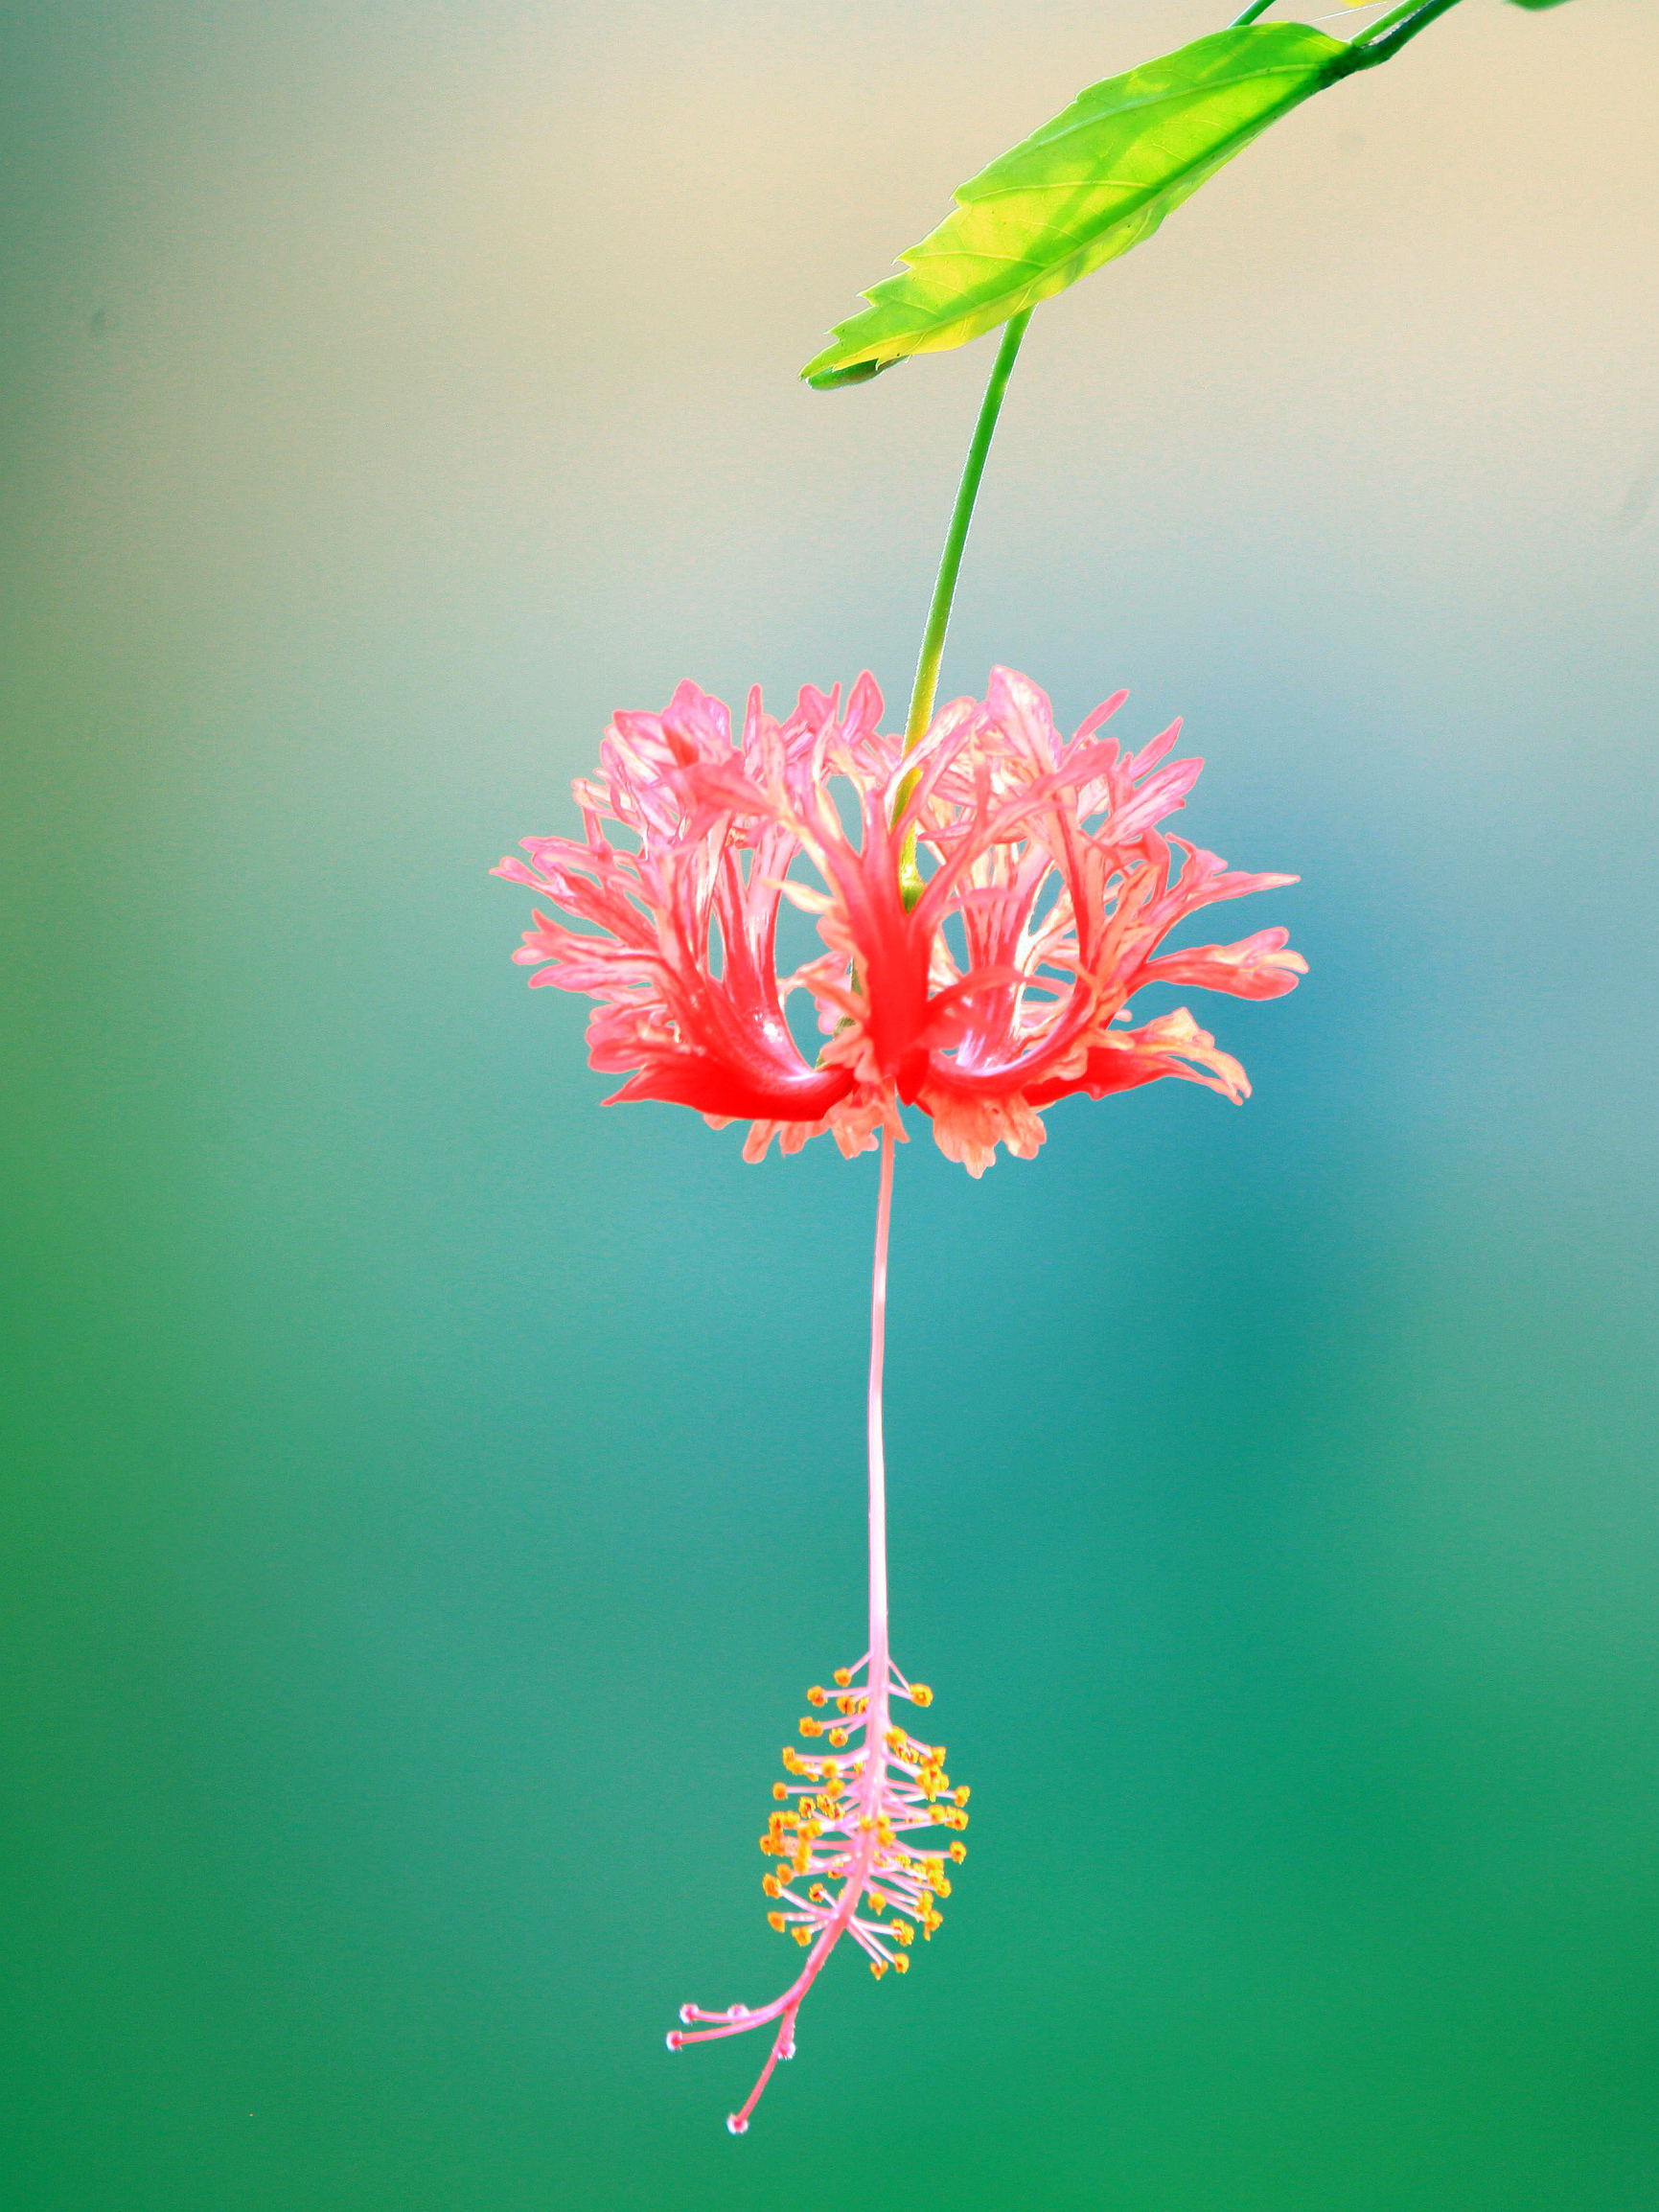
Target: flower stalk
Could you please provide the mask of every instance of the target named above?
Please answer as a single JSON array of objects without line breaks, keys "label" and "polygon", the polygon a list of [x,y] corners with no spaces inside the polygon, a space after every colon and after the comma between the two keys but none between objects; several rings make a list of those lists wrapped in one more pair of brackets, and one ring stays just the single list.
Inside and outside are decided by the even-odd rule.
[{"label": "flower stalk", "polygon": [[[970,444],[947,532],[925,629],[907,718],[904,750],[907,757],[922,742],[932,722],[942,657],[964,550],[983,472],[1010,377],[1033,309],[1028,309],[1009,319],[997,351]],[[917,838],[913,828],[905,840],[900,858],[900,884],[907,907],[914,909],[924,885],[917,863]],[[895,818],[905,811],[916,784],[913,775],[901,782],[895,803]]]},{"label": "flower stalk", "polygon": [[932,597],[907,718],[904,750],[911,752],[926,733],[933,717],[942,656],[966,541],[984,469],[1006,390],[1023,339],[1034,310],[1028,309],[1013,316],[1004,327],[968,449]]}]

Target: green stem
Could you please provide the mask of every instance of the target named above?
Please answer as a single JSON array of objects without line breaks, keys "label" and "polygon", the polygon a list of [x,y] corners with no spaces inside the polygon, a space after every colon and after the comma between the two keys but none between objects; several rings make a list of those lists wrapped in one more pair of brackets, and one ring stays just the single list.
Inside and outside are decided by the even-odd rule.
[{"label": "green stem", "polygon": [[[1459,0],[1400,0],[1400,4],[1390,10],[1349,40],[1348,52],[1351,58],[1338,74],[1346,75],[1386,60]],[[1256,21],[1272,4],[1274,0],[1252,0],[1228,27],[1243,28]]]},{"label": "green stem", "polygon": [[[963,469],[933,590],[908,712],[904,750],[907,755],[920,743],[932,721],[944,646],[965,544],[982,474],[1009,378],[1033,309],[1026,309],[1008,319],[995,358]],[[906,908],[914,909],[925,887],[917,861],[917,838],[913,827],[905,840],[899,859],[899,882]],[[894,818],[902,814],[915,787],[915,771],[902,781],[894,801]]]},{"label": "green stem", "polygon": [[984,467],[1009,378],[1032,311],[1028,308],[1009,318],[996,356],[960,479],[929,612],[907,719],[905,751],[910,753],[924,736],[932,719],[941,660],[962,556]]},{"label": "green stem", "polygon": [[[1033,310],[1028,308],[1008,319],[995,358],[964,466],[933,590],[908,712],[904,750],[908,754],[920,742],[932,720],[945,641],[965,544],[982,474],[1009,378]],[[1274,4],[1273,0],[1252,0],[1232,27],[1248,25]],[[898,804],[901,811],[910,789],[908,783],[901,791]]]},{"label": "green stem", "polygon": [[1423,4],[1423,0],[1399,0],[1399,4],[1390,9],[1373,22],[1356,34],[1349,43],[1356,48],[1364,46]]},{"label": "green stem", "polygon": [[1426,4],[1414,5],[1408,0],[1407,4],[1387,13],[1355,38],[1350,49],[1357,57],[1355,67],[1373,67],[1390,58],[1440,16],[1458,4],[1458,0],[1426,0]]}]

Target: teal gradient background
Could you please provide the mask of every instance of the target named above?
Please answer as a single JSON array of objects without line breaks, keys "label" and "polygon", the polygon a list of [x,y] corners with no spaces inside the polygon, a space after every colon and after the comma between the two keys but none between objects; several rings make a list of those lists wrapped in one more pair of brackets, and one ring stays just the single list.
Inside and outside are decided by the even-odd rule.
[{"label": "teal gradient background", "polygon": [[1209,767],[1184,825],[1242,865],[1301,871],[1250,923],[1289,922],[1313,976],[1277,1006],[1198,1002],[1257,1085],[1242,1111],[1181,1084],[1053,1113],[1046,1153],[972,1184],[920,1142],[900,1158],[889,1376],[897,1652],[921,1676],[977,1816],[945,1931],[903,1984],[836,1962],[748,2139],[723,2131],[757,2052],[662,2049],[679,2002],[762,2001],[784,1971],[752,1843],[802,1686],[861,1648],[862,1372],[872,1163],[739,1164],[737,1140],[666,1108],[600,1112],[578,1007],[507,963],[529,902],[484,872],[521,834],[560,829],[610,708],[658,704],[684,674],[728,696],[875,673],[900,703],[987,346],[818,397],[794,373],[962,177],[1092,81],[1215,24],[1188,0],[799,0],[70,3],[4,13],[3,147],[9,1462],[5,1492],[4,2200],[19,2212],[741,2212],[844,2188],[860,2205],[1137,2212],[1652,2212],[1655,2134],[1654,774],[1659,624],[1659,17],[1643,0],[1582,0],[1547,15],[1469,0],[1395,63],[1290,119],[1135,255],[1036,316],[971,542],[946,694],[1010,660],[1074,720],[1121,681],[1136,735],[1181,710]]}]

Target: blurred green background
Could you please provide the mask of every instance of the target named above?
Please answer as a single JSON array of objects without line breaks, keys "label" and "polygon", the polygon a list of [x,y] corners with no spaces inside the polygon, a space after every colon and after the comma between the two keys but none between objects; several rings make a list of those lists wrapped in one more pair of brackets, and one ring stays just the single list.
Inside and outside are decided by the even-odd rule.
[{"label": "blurred green background", "polygon": [[1655,2067],[1652,934],[1659,556],[1659,20],[1645,0],[1583,0],[1548,15],[1470,0],[1396,63],[1294,116],[1128,261],[1039,312],[1012,392],[966,572],[946,693],[1011,660],[1074,719],[1121,681],[1132,733],[1182,711],[1210,769],[1184,825],[1242,865],[1301,870],[1249,923],[1290,922],[1314,975],[1279,1006],[1200,1001],[1258,1087],[1242,1112],[1184,1085],[1055,1112],[1045,1155],[973,1184],[919,1142],[900,1159],[890,1365],[897,1631],[979,1815],[944,1934],[901,1984],[837,1960],[748,2139],[723,2131],[759,2052],[662,2049],[678,2003],[770,1996],[788,1963],[763,1923],[754,1833],[802,1686],[861,1648],[861,1384],[872,1163],[739,1164],[738,1138],[664,1108],[600,1113],[574,1001],[527,993],[508,959],[529,902],[483,872],[522,834],[559,829],[611,707],[657,705],[683,674],[729,696],[877,673],[898,711],[986,345],[820,398],[794,372],[966,174],[1092,81],[1216,24],[1189,0],[713,0],[70,3],[4,15],[8,1172],[4,2200],[20,2212],[416,2212],[751,2207],[841,2188],[864,2204],[1169,2212],[1648,2212],[1659,2197]]}]

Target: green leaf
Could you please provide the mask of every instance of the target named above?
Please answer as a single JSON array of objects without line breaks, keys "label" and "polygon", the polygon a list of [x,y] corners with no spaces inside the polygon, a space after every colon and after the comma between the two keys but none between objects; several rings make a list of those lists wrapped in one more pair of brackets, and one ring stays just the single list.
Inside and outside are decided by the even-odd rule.
[{"label": "green leaf", "polygon": [[906,269],[867,290],[868,308],[835,330],[833,343],[801,372],[816,389],[861,381],[911,354],[954,349],[1052,295],[1151,236],[1167,215],[1271,123],[1357,65],[1361,52],[1308,26],[1282,22],[1225,30],[1082,93],[1065,111],[957,191],[956,210],[925,240],[901,257]]}]

